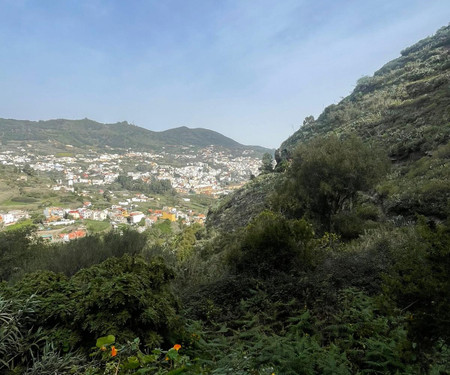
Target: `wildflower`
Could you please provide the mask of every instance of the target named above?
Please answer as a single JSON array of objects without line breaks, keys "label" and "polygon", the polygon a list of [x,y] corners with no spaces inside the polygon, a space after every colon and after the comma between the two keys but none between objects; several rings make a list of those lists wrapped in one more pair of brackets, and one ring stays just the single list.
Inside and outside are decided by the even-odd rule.
[{"label": "wildflower", "polygon": [[173,348],[174,349],[177,351],[181,348],[181,345],[177,344],[175,344]]},{"label": "wildflower", "polygon": [[117,351],[115,347],[116,346],[111,346],[111,356],[113,357],[117,355]]},{"label": "wildflower", "polygon": [[105,346],[101,346],[100,350],[102,351],[106,351],[106,347]]},{"label": "wildflower", "polygon": [[166,355],[165,360],[168,361],[169,361],[169,359]]}]

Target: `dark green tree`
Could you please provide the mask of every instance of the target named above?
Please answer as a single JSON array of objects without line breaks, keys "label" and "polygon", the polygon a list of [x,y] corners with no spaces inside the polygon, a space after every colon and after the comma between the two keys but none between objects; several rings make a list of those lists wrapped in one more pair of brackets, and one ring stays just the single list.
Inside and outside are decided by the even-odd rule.
[{"label": "dark green tree", "polygon": [[29,164],[25,164],[23,168],[22,167],[22,171],[27,175],[30,176],[30,177],[35,175],[35,171],[33,170]]},{"label": "dark green tree", "polygon": [[268,173],[273,172],[273,164],[272,166],[273,160],[273,156],[269,153],[264,153],[263,157],[262,158],[262,164],[259,169],[261,172],[262,173]]},{"label": "dark green tree", "polygon": [[332,217],[346,206],[351,207],[359,191],[367,191],[388,171],[389,165],[387,158],[382,152],[363,143],[360,139],[353,137],[342,139],[335,136],[317,138],[306,144],[301,144],[294,153],[292,164],[287,174],[287,182],[283,194],[289,202],[283,202],[288,211],[294,211],[294,215],[302,215],[306,213],[314,217],[324,224],[328,230],[332,230]]},{"label": "dark green tree", "polygon": [[8,280],[16,273],[21,271],[24,265],[34,256],[35,252],[40,250],[41,242],[33,240],[35,230],[35,226],[27,226],[19,229],[8,231],[0,232],[0,281],[4,280]]},{"label": "dark green tree", "polygon": [[438,339],[442,339],[448,345],[450,341],[450,231],[449,225],[438,225],[427,223],[425,217],[419,217],[418,223],[413,233],[405,244],[393,251],[394,264],[384,276],[383,289],[383,302],[392,308],[391,312],[396,308],[409,315],[410,336],[420,349],[429,349]]},{"label": "dark green tree", "polygon": [[311,115],[306,117],[305,118],[303,122],[303,126],[306,127],[312,126],[314,124],[315,120],[314,116]]},{"label": "dark green tree", "polygon": [[237,268],[238,272],[250,274],[265,278],[271,276],[274,272],[288,272],[291,270],[305,270],[314,264],[314,246],[313,241],[314,233],[311,225],[304,219],[298,220],[289,220],[284,218],[280,215],[269,211],[264,211],[253,220],[245,229],[237,247],[229,253],[229,263]]}]

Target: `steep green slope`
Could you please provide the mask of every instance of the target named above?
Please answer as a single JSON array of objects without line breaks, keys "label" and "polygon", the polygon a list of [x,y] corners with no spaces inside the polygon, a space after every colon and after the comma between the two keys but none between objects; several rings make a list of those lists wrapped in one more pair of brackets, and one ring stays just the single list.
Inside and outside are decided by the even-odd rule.
[{"label": "steep green slope", "polygon": [[259,147],[245,146],[217,132],[202,128],[192,129],[182,127],[159,132],[152,131],[124,122],[112,124],[104,124],[87,119],[79,120],[71,120],[61,119],[37,122],[22,120],[0,119],[0,137],[2,142],[15,141],[45,141],[50,140],[59,142],[64,145],[68,144],[78,147],[90,146],[103,147],[108,146],[116,148],[132,148],[140,150],[145,149],[157,150],[167,146],[190,146],[205,147],[211,145],[220,146],[228,149],[245,150],[243,149],[254,150],[261,154],[270,150]]},{"label": "steep green slope", "polygon": [[[248,183],[233,194],[223,199],[215,206],[210,209],[207,216],[207,227],[226,232],[230,232],[237,228],[246,226],[256,215],[264,210],[270,208],[266,198],[275,188],[275,184],[278,176],[271,174],[265,174]],[[249,207],[252,209],[247,210]]]},{"label": "steep green slope", "polygon": [[[283,143],[276,152],[277,170],[281,172],[288,166],[296,148],[301,144],[307,143],[315,137],[334,135],[346,137],[356,135],[368,143],[374,144],[384,150],[393,162],[392,172],[377,187],[371,198],[377,202],[381,211],[392,220],[401,222],[414,220],[418,213],[434,219],[445,220],[450,209],[450,158],[448,142],[450,138],[450,26],[442,28],[435,34],[402,51],[400,57],[386,64],[371,77],[364,77],[359,80],[353,92],[339,103],[331,105],[315,120],[310,117],[306,119],[303,126]],[[208,221],[209,225],[229,230],[244,225],[264,209],[270,206],[270,197],[280,188],[284,173],[277,173],[270,181],[265,177],[245,187],[211,211]],[[235,203],[241,212],[236,214]],[[246,219],[233,220],[237,217]]]},{"label": "steep green slope", "polygon": [[425,39],[402,51],[400,57],[386,64],[371,77],[364,77],[359,80],[352,94],[345,98],[339,104],[328,106],[316,121],[309,121],[282,144],[276,155],[278,161],[289,158],[296,145],[313,137],[331,132],[338,134],[356,134],[366,140],[376,141],[386,149],[393,160],[404,160],[409,157],[419,157],[441,144],[448,142],[450,134],[450,27],[442,27],[434,36]]}]

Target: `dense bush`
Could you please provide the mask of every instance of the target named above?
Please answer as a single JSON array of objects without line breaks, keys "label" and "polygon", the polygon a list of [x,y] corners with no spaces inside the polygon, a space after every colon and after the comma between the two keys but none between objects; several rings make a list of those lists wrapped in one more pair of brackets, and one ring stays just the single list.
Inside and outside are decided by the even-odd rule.
[{"label": "dense bush", "polygon": [[[42,271],[27,275],[13,286],[2,285],[0,289],[0,349],[4,367],[16,367],[21,363],[29,366],[31,358],[41,357],[47,361],[52,361],[62,353],[67,353],[78,348],[85,350],[92,346],[95,338],[107,334],[115,334],[121,341],[131,340],[138,336],[144,345],[152,347],[171,342],[173,335],[180,330],[180,321],[178,317],[178,304],[168,285],[174,274],[160,259],[154,259],[148,262],[139,257],[125,255],[120,258],[113,257],[100,264],[80,271],[70,278],[66,276],[48,271]],[[32,368],[37,369],[45,365],[34,363]],[[51,345],[52,350],[44,351],[46,343]],[[75,359],[68,354],[66,359],[70,362]]]},{"label": "dense bush", "polygon": [[343,140],[333,135],[325,138],[318,138],[306,144],[299,145],[294,154],[292,163],[287,173],[287,180],[285,186],[277,203],[281,210],[297,217],[307,215],[313,218],[324,226],[330,233],[333,229],[333,216],[345,209],[351,208],[359,191],[365,191],[371,188],[388,171],[388,161],[381,151],[372,148],[366,145],[359,139],[352,137]]},{"label": "dense bush", "polygon": [[392,311],[392,308],[398,308],[409,314],[410,336],[422,349],[431,346],[441,338],[448,345],[450,341],[450,301],[449,297],[450,285],[449,271],[450,267],[450,229],[448,225],[427,224],[422,217],[414,232],[405,246],[395,249],[392,254],[395,261],[392,266],[384,275],[383,287],[384,297],[381,302]]},{"label": "dense bush", "polygon": [[269,211],[264,211],[253,220],[244,230],[238,247],[232,250],[229,255],[228,260],[231,265],[236,268],[238,272],[242,272],[260,277],[269,277],[274,272],[280,271],[287,272],[294,270],[302,270],[310,268],[315,263],[314,244],[314,233],[311,225],[304,220],[288,220],[279,215]]},{"label": "dense bush", "polygon": [[47,270],[71,276],[81,269],[101,262],[112,256],[119,257],[125,254],[137,255],[142,252],[147,243],[147,236],[132,230],[112,231],[102,235],[92,235],[67,243],[48,244],[35,236],[34,227],[29,226],[8,232],[0,232],[0,277],[4,280],[18,279],[25,274],[39,270]]},{"label": "dense bush", "polygon": [[32,234],[34,230],[33,227],[28,226],[12,231],[4,231],[0,232],[0,280],[8,280],[16,273],[21,271],[24,264],[31,260],[34,254],[39,254],[38,250],[39,244],[33,240]]}]

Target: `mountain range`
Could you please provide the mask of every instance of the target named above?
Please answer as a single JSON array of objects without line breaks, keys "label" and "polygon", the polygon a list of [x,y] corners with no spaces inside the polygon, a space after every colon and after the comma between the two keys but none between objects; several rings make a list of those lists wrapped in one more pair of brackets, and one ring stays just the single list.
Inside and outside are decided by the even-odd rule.
[{"label": "mountain range", "polygon": [[7,119],[0,118],[0,138],[3,144],[13,141],[24,141],[57,142],[62,145],[71,145],[75,147],[92,147],[103,148],[108,147],[125,149],[130,148],[138,150],[157,151],[165,147],[175,147],[186,146],[205,147],[211,145],[222,147],[231,150],[251,150],[259,154],[274,151],[258,146],[245,146],[217,132],[202,128],[192,129],[184,126],[159,132],[153,131],[125,122],[121,122],[110,124],[104,124],[88,119],[77,120],[59,119],[44,121],[34,121]]}]

